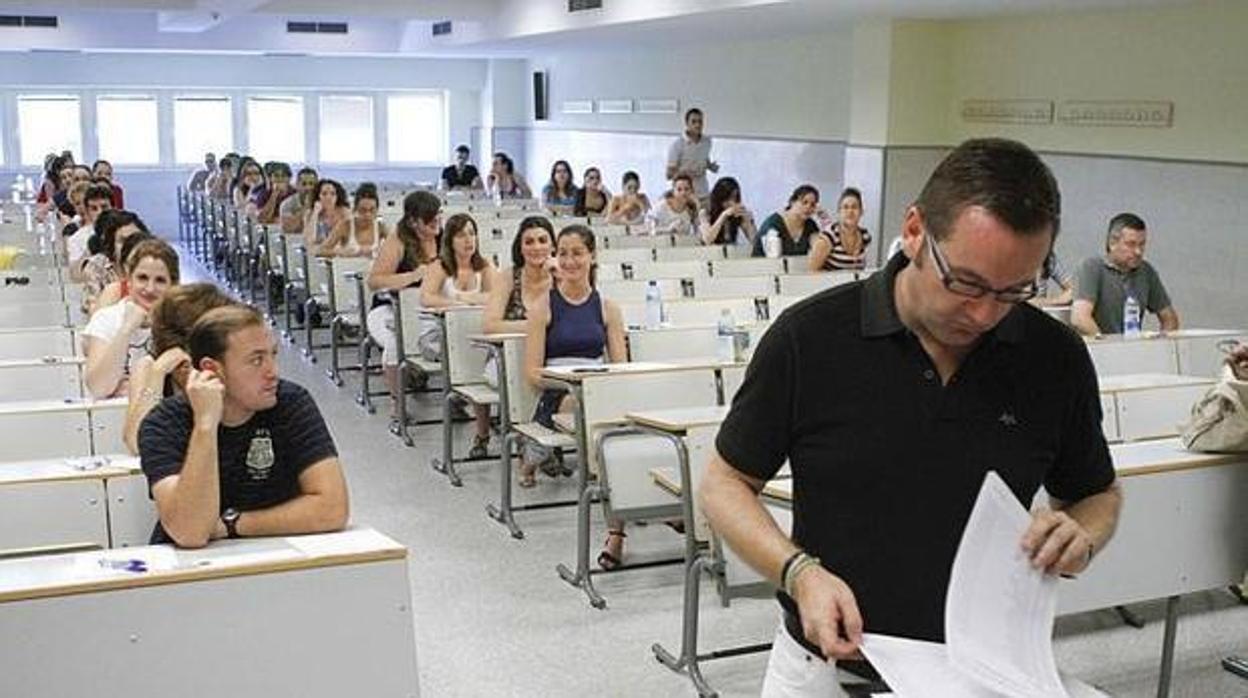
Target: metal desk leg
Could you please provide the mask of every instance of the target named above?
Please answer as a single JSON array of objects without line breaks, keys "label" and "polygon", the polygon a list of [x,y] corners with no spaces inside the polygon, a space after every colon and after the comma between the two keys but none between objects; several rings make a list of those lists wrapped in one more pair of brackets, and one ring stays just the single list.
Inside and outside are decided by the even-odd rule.
[{"label": "metal desk leg", "polygon": [[606,601],[594,588],[589,567],[590,540],[591,526],[590,508],[592,500],[604,495],[597,484],[591,483],[589,477],[589,452],[588,433],[583,410],[582,386],[577,383],[571,385],[571,394],[576,402],[575,412],[579,458],[578,468],[580,479],[577,515],[577,560],[575,573],[562,563],[558,564],[556,569],[561,578],[568,583],[583,590],[588,597],[592,606],[599,609],[606,608]]},{"label": "metal desk leg", "polygon": [[1178,615],[1180,597],[1176,595],[1167,598],[1166,614],[1159,682],[1157,694],[1158,698],[1168,698],[1172,679],[1175,645],[1177,631]]}]

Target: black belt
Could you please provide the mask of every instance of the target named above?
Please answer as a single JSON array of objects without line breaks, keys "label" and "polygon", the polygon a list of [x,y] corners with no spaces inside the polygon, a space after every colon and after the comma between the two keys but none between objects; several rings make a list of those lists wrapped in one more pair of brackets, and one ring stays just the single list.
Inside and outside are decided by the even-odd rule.
[{"label": "black belt", "polygon": [[[883,685],[881,676],[867,660],[837,660],[837,667],[869,682],[866,686],[872,690],[887,690],[886,686],[882,689],[878,687]],[[805,638],[800,619],[796,614],[784,608],[784,626],[788,634],[805,650],[815,656],[826,661],[826,657],[819,648],[811,643]]]}]

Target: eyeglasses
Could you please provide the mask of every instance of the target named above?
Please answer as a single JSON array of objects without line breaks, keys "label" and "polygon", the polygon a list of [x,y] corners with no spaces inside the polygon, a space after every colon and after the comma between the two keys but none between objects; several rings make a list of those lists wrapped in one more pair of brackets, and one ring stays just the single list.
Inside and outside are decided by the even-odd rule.
[{"label": "eyeglasses", "polygon": [[960,278],[952,274],[948,263],[935,240],[926,233],[925,243],[935,264],[942,283],[949,292],[968,298],[980,298],[991,293],[998,302],[1012,304],[1024,302],[1033,298],[1038,294],[1038,280],[1034,280],[1025,285],[1003,289],[995,289],[976,282]]}]

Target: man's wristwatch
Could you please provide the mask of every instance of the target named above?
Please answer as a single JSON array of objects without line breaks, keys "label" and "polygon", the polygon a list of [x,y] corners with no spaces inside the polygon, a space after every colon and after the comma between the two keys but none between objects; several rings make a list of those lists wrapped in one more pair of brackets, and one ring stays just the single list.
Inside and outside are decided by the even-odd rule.
[{"label": "man's wristwatch", "polygon": [[221,515],[221,520],[227,531],[227,537],[231,539],[238,538],[239,534],[237,530],[237,523],[242,513],[233,508],[227,508]]}]

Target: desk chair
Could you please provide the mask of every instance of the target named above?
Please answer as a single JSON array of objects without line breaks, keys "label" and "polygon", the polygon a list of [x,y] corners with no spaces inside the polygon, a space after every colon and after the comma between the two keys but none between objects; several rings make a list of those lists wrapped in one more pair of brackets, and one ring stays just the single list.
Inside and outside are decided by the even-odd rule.
[{"label": "desk chair", "polygon": [[362,364],[341,367],[339,354],[341,347],[357,345],[362,329],[366,324],[367,309],[356,292],[356,280],[367,274],[372,260],[367,257],[337,257],[316,260],[324,269],[324,280],[322,287],[329,318],[329,335],[330,365],[325,374],[336,386],[342,386],[341,372],[345,370],[361,370]]},{"label": "desk chair", "polygon": [[456,460],[454,456],[453,429],[453,415],[455,403],[464,401],[471,405],[492,408],[500,403],[499,393],[487,384],[484,377],[485,353],[472,345],[470,337],[482,335],[483,308],[478,306],[447,307],[434,315],[442,330],[442,364],[445,378],[442,411],[442,456],[431,460],[431,466],[435,471],[445,475],[453,486],[462,487],[462,481],[455,467],[457,463],[495,459],[491,456]]}]

